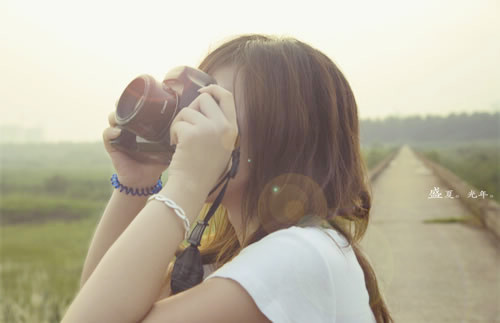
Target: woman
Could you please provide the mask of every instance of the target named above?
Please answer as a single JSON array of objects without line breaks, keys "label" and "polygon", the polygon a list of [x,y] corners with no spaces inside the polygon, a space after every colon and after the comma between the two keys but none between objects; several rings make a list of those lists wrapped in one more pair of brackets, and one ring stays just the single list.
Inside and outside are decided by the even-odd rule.
[{"label": "woman", "polygon": [[[241,139],[241,156],[237,176],[230,181],[218,212],[212,219],[200,246],[205,270],[204,282],[172,296],[169,288],[175,253],[179,253],[185,233],[183,223],[172,209],[159,202],[146,202],[147,197],[133,196],[114,191],[96,231],[83,270],[80,291],[66,313],[63,322],[373,322],[393,322],[379,289],[374,271],[357,244],[366,230],[369,218],[370,195],[365,166],[360,154],[357,108],[350,86],[335,64],[323,53],[296,39],[253,34],[240,36],[226,42],[210,53],[197,67],[216,78],[217,84],[203,88],[200,95],[174,119],[170,132],[177,149],[168,170],[168,181],[159,193],[168,197],[184,210],[191,224],[206,212],[221,189],[206,197],[228,166],[237,132]],[[140,164],[131,160],[107,143],[120,132],[115,131],[114,115],[110,115],[110,126],[103,133],[104,143],[122,184],[131,187],[150,187],[166,168],[162,165]]]}]

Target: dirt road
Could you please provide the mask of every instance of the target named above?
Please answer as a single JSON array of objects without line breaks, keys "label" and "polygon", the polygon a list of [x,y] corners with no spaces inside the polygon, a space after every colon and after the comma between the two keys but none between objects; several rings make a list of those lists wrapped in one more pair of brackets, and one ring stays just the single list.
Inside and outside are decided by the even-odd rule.
[{"label": "dirt road", "polygon": [[[500,244],[491,233],[480,227],[471,224],[457,223],[423,223],[425,219],[467,216],[472,216],[459,200],[468,197],[462,196],[452,199],[446,197],[446,190],[451,190],[424,166],[409,147],[405,146],[381,175],[373,183],[372,217],[365,237],[361,243],[373,264],[381,287],[396,322],[401,323],[500,322]],[[428,199],[430,192],[439,186],[442,198]]]}]

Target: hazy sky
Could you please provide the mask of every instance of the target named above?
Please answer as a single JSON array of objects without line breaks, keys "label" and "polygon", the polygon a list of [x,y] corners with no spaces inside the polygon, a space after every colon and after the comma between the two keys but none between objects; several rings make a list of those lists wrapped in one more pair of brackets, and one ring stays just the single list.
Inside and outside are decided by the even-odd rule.
[{"label": "hazy sky", "polygon": [[196,66],[212,47],[232,35],[254,32],[296,37],[325,52],[342,70],[353,88],[358,104],[360,118],[384,117],[388,115],[445,114],[452,112],[500,111],[500,6],[497,0],[369,1],[231,1],[135,1],[3,0],[0,5],[1,51],[0,124],[19,124],[28,127],[43,127],[46,140],[100,140],[102,131],[107,125],[107,116],[127,84],[140,74],[149,74],[160,80],[170,68],[180,65]]}]

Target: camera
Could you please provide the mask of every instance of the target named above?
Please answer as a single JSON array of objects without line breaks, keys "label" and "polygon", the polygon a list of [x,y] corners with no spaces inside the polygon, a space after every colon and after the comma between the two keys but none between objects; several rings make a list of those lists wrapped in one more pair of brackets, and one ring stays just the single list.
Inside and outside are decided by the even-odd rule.
[{"label": "camera", "polygon": [[186,66],[178,66],[168,71],[161,83],[155,80],[152,76],[145,74],[133,79],[127,86],[116,103],[116,111],[115,116],[117,127],[123,129],[118,137],[110,141],[111,145],[136,160],[142,162],[154,162],[169,165],[175,150],[175,145],[170,145],[170,127],[172,121],[182,108],[187,107],[200,93],[196,90],[210,84],[217,84],[214,78],[201,70]]}]

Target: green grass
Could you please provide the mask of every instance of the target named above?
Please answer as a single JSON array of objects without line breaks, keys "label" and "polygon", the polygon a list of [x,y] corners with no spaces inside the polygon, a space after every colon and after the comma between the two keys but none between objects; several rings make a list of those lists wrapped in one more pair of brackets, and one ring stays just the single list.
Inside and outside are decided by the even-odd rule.
[{"label": "green grass", "polygon": [[68,221],[88,216],[104,209],[105,202],[85,199],[74,199],[62,197],[52,196],[44,194],[28,196],[25,194],[16,193],[3,196],[0,205],[0,215],[2,213],[1,224],[10,224],[26,222],[35,223],[43,222],[57,218]]},{"label": "green grass", "polygon": [[472,226],[473,227],[480,228],[484,227],[481,221],[477,216],[470,215],[468,216],[453,216],[449,217],[433,218],[423,220],[422,222],[428,224],[432,224],[437,223],[441,224],[460,223]]},{"label": "green grass", "polygon": [[[484,190],[487,194],[492,195],[497,202],[500,202],[500,146],[497,141],[496,143],[480,143],[445,146],[438,148],[420,148],[419,150],[428,158],[438,163],[449,170],[468,183],[480,190]],[[476,195],[480,192],[476,190]]]},{"label": "green grass", "polygon": [[422,222],[427,223],[457,223],[457,222],[461,223],[467,220],[466,218],[462,217],[447,217],[445,218],[437,218],[427,219]]},{"label": "green grass", "polygon": [[368,169],[372,168],[393,152],[397,150],[400,146],[389,145],[385,145],[378,144],[366,147],[362,147],[362,158],[364,159]]},{"label": "green grass", "polygon": [[89,216],[80,220],[68,221],[55,220],[40,224],[23,224],[4,226],[0,226],[1,238],[1,274],[3,299],[0,303],[0,321],[5,322],[59,322],[66,308],[74,297],[78,287],[80,274],[89,244],[89,240],[95,229],[98,220],[98,216]]},{"label": "green grass", "polygon": [[1,257],[0,262],[1,288],[2,300],[0,304],[0,322],[59,322],[66,308],[74,297],[78,287],[80,275],[91,238],[112,190],[108,179],[114,171],[101,143],[78,144],[66,143],[56,144],[0,144],[0,213],[1,217],[0,236]]}]

